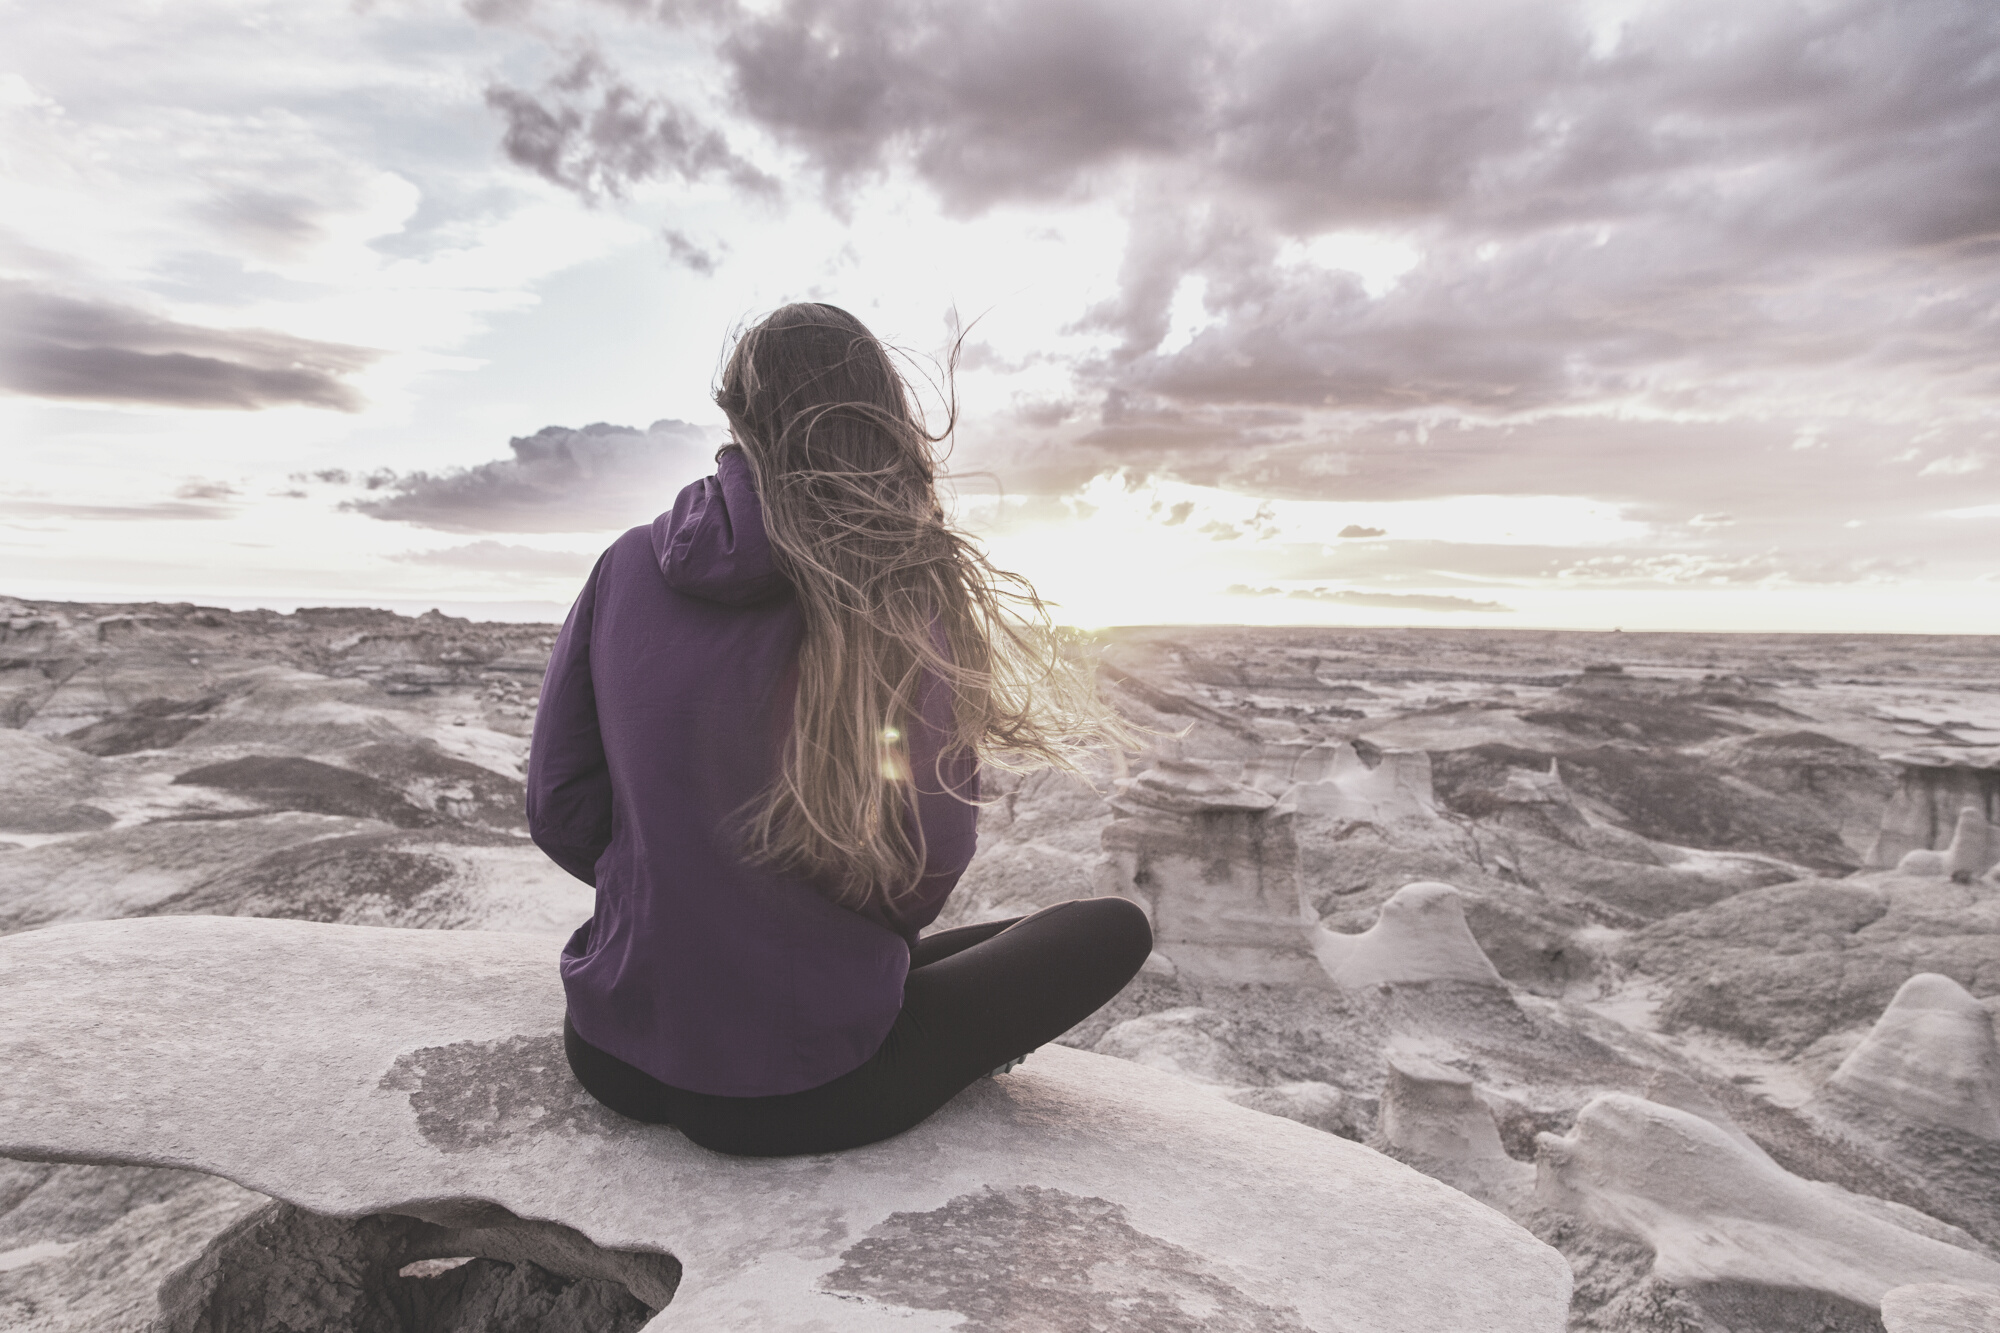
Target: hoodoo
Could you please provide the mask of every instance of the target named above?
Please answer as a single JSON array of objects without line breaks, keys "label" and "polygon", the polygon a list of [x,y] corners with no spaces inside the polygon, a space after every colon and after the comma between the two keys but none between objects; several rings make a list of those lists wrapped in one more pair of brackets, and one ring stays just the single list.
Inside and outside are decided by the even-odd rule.
[{"label": "hoodoo", "polygon": [[1426,1058],[1407,1054],[1390,1054],[1381,1108],[1380,1133],[1387,1145],[1412,1158],[1449,1162],[1502,1161],[1507,1159],[1491,1110],[1477,1097],[1471,1076]]},{"label": "hoodoo", "polygon": [[1963,811],[1970,807],[1987,824],[2000,822],[2000,747],[1937,748],[1883,756],[1900,769],[1899,786],[1883,816],[1881,829],[1867,862],[1871,867],[1897,868],[1912,851],[1944,851],[1950,846]]},{"label": "hoodoo", "polygon": [[1989,823],[1977,807],[1968,806],[1960,811],[1949,843],[1941,850],[1919,849],[1905,853],[1895,867],[1900,874],[1917,876],[1947,876],[1965,883],[1994,868],[2000,861],[2000,829]]},{"label": "hoodoo", "polygon": [[1437,822],[1430,755],[1424,750],[1391,750],[1372,752],[1375,762],[1364,761],[1356,747],[1345,742],[1315,747],[1300,758],[1292,771],[1292,783],[1284,792],[1302,815],[1331,817],[1336,820],[1367,823],[1386,828],[1401,824],[1429,824]]},{"label": "hoodoo", "polygon": [[1949,976],[1923,972],[1906,980],[1863,1042],[1842,1063],[1815,1100],[1813,1108],[1833,1118],[1875,1129],[1942,1128],[2000,1142],[2000,1060],[1991,1017],[1984,1006]]},{"label": "hoodoo", "polygon": [[1874,1311],[1890,1289],[1918,1281],[2000,1286],[2000,1261],[1897,1226],[1819,1184],[1796,1177],[1762,1154],[1748,1151],[1723,1130],[1696,1115],[1627,1094],[1598,1095],[1583,1107],[1570,1136],[1539,1135],[1537,1199],[1544,1206],[1643,1241],[1655,1251],[1654,1274],[1681,1287],[1733,1287],[1743,1300],[1751,1293],[1819,1292]]},{"label": "hoodoo", "polygon": [[1404,885],[1383,905],[1376,924],[1360,934],[1348,935],[1320,928],[1314,932],[1314,951],[1327,976],[1344,989],[1448,981],[1504,987],[1504,982],[1469,930],[1458,891],[1448,884],[1426,881]]},{"label": "hoodoo", "polygon": [[1135,899],[1150,908],[1157,948],[1189,977],[1226,984],[1324,984],[1313,959],[1299,892],[1299,854],[1292,827],[1293,808],[1257,788],[1229,781],[1203,765],[1169,759],[1118,785],[1110,804],[1115,816],[1102,832],[1107,890]]}]

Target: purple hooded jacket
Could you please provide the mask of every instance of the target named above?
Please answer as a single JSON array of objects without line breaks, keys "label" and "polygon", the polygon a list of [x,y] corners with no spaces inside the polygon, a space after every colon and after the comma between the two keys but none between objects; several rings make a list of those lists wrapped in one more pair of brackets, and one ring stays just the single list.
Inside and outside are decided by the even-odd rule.
[{"label": "purple hooded jacket", "polygon": [[571,1021],[584,1040],[674,1087],[718,1096],[765,1096],[813,1088],[854,1069],[874,1054],[900,1011],[911,942],[937,914],[974,851],[977,809],[942,788],[977,797],[977,766],[970,756],[937,758],[951,722],[949,695],[940,684],[929,690],[908,737],[926,858],[924,878],[893,906],[857,911],[836,906],[806,880],[745,861],[732,818],[769,786],[791,723],[803,619],[789,585],[776,570],[747,464],[730,450],[712,476],[683,489],[670,512],[623,535],[600,557],[554,645],[537,713],[528,768],[527,813],[533,839],[557,864],[596,889],[594,916],[569,939],[560,961]]}]

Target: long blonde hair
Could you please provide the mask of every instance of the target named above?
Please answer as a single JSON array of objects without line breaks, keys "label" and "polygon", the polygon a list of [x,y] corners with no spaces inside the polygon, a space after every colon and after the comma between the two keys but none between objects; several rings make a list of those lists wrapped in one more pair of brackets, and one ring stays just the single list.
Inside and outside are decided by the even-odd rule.
[{"label": "long blonde hair", "polygon": [[744,812],[748,850],[755,859],[810,877],[835,901],[855,907],[908,890],[923,873],[922,830],[913,816],[912,779],[939,790],[941,774],[911,774],[907,739],[928,687],[948,690],[954,724],[939,755],[973,755],[991,767],[1018,769],[1053,766],[1074,771],[1091,742],[1133,743],[1135,733],[1098,697],[1091,663],[1078,640],[1055,631],[1043,603],[1025,578],[996,569],[974,542],[951,523],[937,496],[937,445],[952,431],[929,432],[889,352],[857,318],[833,305],[803,303],[783,307],[740,336],[714,395],[751,470],[778,565],[795,591],[804,622],[793,727],[773,785]]}]

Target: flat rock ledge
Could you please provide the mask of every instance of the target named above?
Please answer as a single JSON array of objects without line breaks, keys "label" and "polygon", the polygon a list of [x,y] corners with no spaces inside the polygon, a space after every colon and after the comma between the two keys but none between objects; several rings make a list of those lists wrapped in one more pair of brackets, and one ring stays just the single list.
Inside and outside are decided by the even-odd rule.
[{"label": "flat rock ledge", "polygon": [[[814,1158],[740,1161],[703,1151],[672,1130],[624,1121],[599,1107],[574,1082],[561,1053],[557,936],[368,928],[249,918],[168,917],[57,926],[0,938],[0,1155],[44,1160],[162,1165],[218,1174],[283,1202],[248,1234],[224,1237],[163,1287],[160,1328],[215,1326],[203,1306],[276,1279],[242,1269],[315,1243],[343,1252],[364,1281],[420,1284],[480,1268],[574,1279],[567,1301],[625,1302],[654,1330],[1156,1330],[1553,1333],[1564,1328],[1572,1277],[1563,1257],[1496,1212],[1388,1158],[1332,1135],[1234,1105],[1162,1071],[1051,1045],[1015,1072],[977,1084],[922,1126],[885,1144]],[[406,1310],[409,1293],[361,1293]]]}]

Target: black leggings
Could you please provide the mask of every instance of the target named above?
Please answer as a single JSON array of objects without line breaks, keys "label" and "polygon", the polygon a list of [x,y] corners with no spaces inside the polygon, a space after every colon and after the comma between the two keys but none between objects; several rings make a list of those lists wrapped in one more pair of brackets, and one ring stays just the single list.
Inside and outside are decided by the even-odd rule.
[{"label": "black leggings", "polygon": [[878,1051],[857,1069],[818,1087],[784,1095],[730,1098],[674,1088],[585,1042],[565,1018],[564,1033],[568,1062],[585,1089],[611,1110],[640,1122],[672,1124],[696,1143],[719,1152],[752,1157],[822,1153],[867,1144],[901,1133],[926,1118],[973,1081],[1067,1031],[1115,996],[1136,973],[1151,950],[1151,932],[1142,909],[1123,898],[1068,901],[1024,917],[947,930],[920,939],[913,951],[901,1011]]}]

